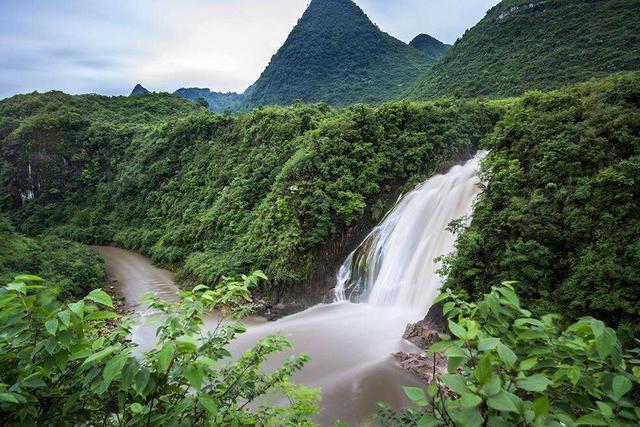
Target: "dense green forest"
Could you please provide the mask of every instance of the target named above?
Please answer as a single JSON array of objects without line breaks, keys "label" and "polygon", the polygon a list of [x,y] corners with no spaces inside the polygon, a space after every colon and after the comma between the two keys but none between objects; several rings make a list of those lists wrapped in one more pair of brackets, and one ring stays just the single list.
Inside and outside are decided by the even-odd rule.
[{"label": "dense green forest", "polygon": [[499,97],[520,95],[528,90],[557,88],[564,85],[588,80],[593,77],[602,77],[614,72],[640,69],[640,26],[638,19],[640,8],[640,0],[505,0],[490,10],[478,24],[466,32],[432,69],[424,73],[405,95],[414,99],[429,99],[444,96],[462,95],[467,97],[486,96]]},{"label": "dense green forest", "polygon": [[181,88],[174,92],[174,94],[182,98],[190,100],[195,102],[202,98],[206,101],[210,110],[214,112],[222,113],[226,111],[237,111],[245,108],[245,95],[232,92],[226,93],[222,93],[203,88]]},{"label": "dense green forest", "polygon": [[474,296],[487,291],[490,285],[505,280],[519,280],[517,289],[528,306],[538,313],[561,313],[572,319],[588,315],[601,319],[616,327],[627,342],[640,335],[640,213],[640,73],[618,75],[601,81],[548,93],[533,92],[526,95],[511,109],[483,145],[491,151],[484,163],[485,190],[476,207],[471,227],[460,236],[457,255],[449,259],[447,286],[464,289]]},{"label": "dense green forest", "polygon": [[415,49],[383,32],[374,24],[352,0],[313,0],[284,44],[274,56],[260,77],[247,92],[247,104],[251,106],[276,104],[287,105],[296,100],[307,102],[326,102],[334,106],[345,106],[360,102],[376,103],[399,98],[401,93],[422,73],[429,68],[433,60]]},{"label": "dense green forest", "polygon": [[[182,103],[147,127],[120,122],[120,117],[102,112],[93,120],[75,123],[59,117],[89,117],[83,109],[96,107],[84,99],[47,94],[19,97],[0,103],[3,120],[12,124],[2,140],[4,206],[14,211],[12,217],[19,231],[32,234],[49,233],[87,243],[113,243],[149,254],[156,263],[177,265],[181,278],[191,282],[213,283],[221,274],[261,268],[270,276],[277,289],[306,282],[321,262],[340,263],[354,241],[334,249],[332,241],[365,232],[378,221],[394,200],[397,191],[470,155],[493,127],[500,114],[500,109],[478,102],[444,101],[422,104],[399,102],[373,107],[361,105],[338,111],[324,105],[295,105],[291,107],[269,107],[234,116],[218,115],[203,110],[177,119],[165,119],[172,114],[185,111]],[[173,102],[173,98],[146,95],[134,98],[142,111],[162,100]],[[130,105],[130,119],[136,118],[136,105]],[[322,286],[309,292],[313,295],[325,291]],[[30,190],[36,195],[32,200],[24,197]],[[33,114],[27,118],[21,114],[28,109]]]},{"label": "dense green forest", "polygon": [[106,279],[106,274],[103,262],[100,256],[80,243],[64,240],[54,236],[48,236],[31,238],[17,233],[5,217],[0,216],[0,283],[10,283],[16,276],[27,273],[36,274],[46,279],[49,286],[57,288],[60,292],[59,296],[63,301],[72,298],[82,298],[92,290],[104,286]]},{"label": "dense green forest", "polygon": [[[435,342],[419,362],[433,358],[432,383],[426,388],[404,388],[416,406],[398,410],[382,404],[374,420],[382,426],[639,425],[640,414],[640,316],[640,71],[640,0],[503,0],[451,47],[423,33],[407,45],[380,30],[352,0],[314,0],[257,82],[244,94],[211,92],[207,89],[180,89],[174,94],[150,93],[138,84],[130,97],[33,93],[0,100],[0,366],[0,425],[133,425],[314,425],[321,391],[291,384],[291,378],[310,358],[304,353],[262,370],[270,356],[292,348],[285,336],[265,336],[240,355],[232,344],[246,329],[239,321],[256,307],[272,309],[275,316],[325,301],[340,264],[409,189],[487,149],[480,171],[481,187],[472,218],[453,220],[448,230],[458,236],[454,251],[440,258],[444,289],[433,307],[443,328],[427,331]],[[152,349],[141,352],[132,336],[133,321],[121,318],[103,287],[108,280],[103,259],[87,245],[111,245],[139,252],[175,272],[181,288],[175,303],[149,296],[143,301],[161,315]],[[363,366],[376,383],[378,361]],[[213,312],[222,317],[215,328],[206,328]]]},{"label": "dense green forest", "polygon": [[420,34],[413,39],[409,44],[411,46],[421,51],[425,55],[430,58],[434,59],[438,59],[448,51],[452,46],[443,43],[431,36],[426,34]]}]

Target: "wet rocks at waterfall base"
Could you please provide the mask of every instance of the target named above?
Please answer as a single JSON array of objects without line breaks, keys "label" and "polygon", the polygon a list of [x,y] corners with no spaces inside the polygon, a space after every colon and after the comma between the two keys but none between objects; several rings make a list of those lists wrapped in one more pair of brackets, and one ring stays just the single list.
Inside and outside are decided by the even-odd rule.
[{"label": "wet rocks at waterfall base", "polygon": [[[403,338],[420,348],[424,351],[440,339],[438,334],[447,331],[447,324],[440,303],[432,306],[425,318],[417,323],[407,325]],[[428,355],[421,353],[413,352],[409,353],[405,352],[398,352],[393,355],[399,362],[403,368],[411,372],[427,383],[431,383],[435,374],[445,372],[447,367],[447,360],[445,356],[440,354]]]}]

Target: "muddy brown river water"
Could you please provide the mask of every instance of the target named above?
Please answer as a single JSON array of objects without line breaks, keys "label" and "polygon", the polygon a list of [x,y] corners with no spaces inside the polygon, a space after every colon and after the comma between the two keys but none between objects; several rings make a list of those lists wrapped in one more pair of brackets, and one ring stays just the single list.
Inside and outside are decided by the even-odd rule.
[{"label": "muddy brown river water", "polygon": [[[313,387],[320,387],[322,391],[321,412],[317,420],[321,425],[331,426],[338,420],[356,425],[365,422],[376,409],[377,402],[384,401],[398,407],[408,403],[402,391],[402,386],[416,386],[420,384],[415,377],[401,368],[392,356],[395,351],[415,349],[401,338],[407,320],[395,310],[384,309],[364,304],[353,304],[348,301],[334,304],[317,306],[275,322],[267,322],[259,318],[247,319],[248,331],[233,344],[231,351],[236,354],[251,347],[257,340],[270,334],[281,333],[288,337],[295,349],[270,359],[265,369],[273,369],[286,357],[292,354],[307,352],[312,358],[303,371],[294,377],[294,381]],[[112,247],[95,247],[105,260],[109,277],[125,299],[126,306],[138,320],[138,325],[133,332],[133,339],[143,350],[152,347],[155,341],[155,326],[146,324],[145,320],[151,314],[140,300],[145,293],[152,292],[167,300],[175,300],[178,289],[170,272],[153,266],[145,257],[132,252]],[[213,326],[218,320],[213,313],[207,323]]]}]

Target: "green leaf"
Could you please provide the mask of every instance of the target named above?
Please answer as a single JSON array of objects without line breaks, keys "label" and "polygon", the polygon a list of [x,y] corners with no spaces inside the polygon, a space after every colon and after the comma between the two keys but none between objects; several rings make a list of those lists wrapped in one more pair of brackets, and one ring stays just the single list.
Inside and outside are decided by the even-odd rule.
[{"label": "green leaf", "polygon": [[450,332],[459,338],[464,339],[468,338],[467,337],[467,333],[466,329],[451,320],[449,320],[448,324],[449,328]]},{"label": "green leaf", "polygon": [[519,308],[520,306],[519,300],[517,296],[513,290],[504,287],[500,287],[499,289],[498,287],[498,292],[504,296],[506,300],[514,306]]},{"label": "green leaf", "polygon": [[202,395],[199,395],[199,403],[203,408],[209,412],[211,416],[216,416],[218,412],[218,406],[216,401],[211,397],[207,395],[203,394],[200,394]]},{"label": "green leaf", "polygon": [[467,353],[460,347],[456,345],[452,345],[444,352],[445,356],[449,357],[464,358],[462,359],[467,358]]},{"label": "green leaf", "polygon": [[453,302],[447,302],[443,307],[443,314],[445,315],[451,311],[455,308],[455,303]]},{"label": "green leaf", "polygon": [[55,336],[56,333],[58,328],[58,324],[59,324],[57,319],[53,318],[44,323],[45,328],[50,334]]},{"label": "green leaf", "polygon": [[161,350],[158,354],[158,371],[165,374],[168,370],[176,350],[175,346],[172,342],[168,342],[163,346]]},{"label": "green leaf", "polygon": [[144,409],[144,407],[139,403],[134,403],[129,406],[130,411],[135,414],[139,414],[143,413]]},{"label": "green leaf", "polygon": [[84,315],[84,308],[85,306],[83,301],[77,301],[79,302],[72,303],[68,305],[70,310],[75,314],[81,319],[83,319]]},{"label": "green leaf", "polygon": [[183,368],[183,375],[196,390],[200,390],[204,378],[204,374],[203,370],[199,367],[195,365],[190,365]]},{"label": "green leaf", "polygon": [[449,389],[454,392],[460,395],[470,392],[470,391],[463,376],[456,375],[451,374],[447,375],[443,375],[439,377]]},{"label": "green leaf", "polygon": [[415,387],[403,387],[404,393],[414,402],[420,406],[425,406],[428,402],[425,394],[423,389]]},{"label": "green leaf", "polygon": [[613,400],[617,402],[631,390],[632,386],[632,382],[627,378],[623,376],[619,375],[613,379],[612,386],[612,392],[611,396]]},{"label": "green leaf", "polygon": [[515,353],[507,346],[499,342],[496,347],[498,354],[500,358],[508,367],[513,368],[517,361],[517,357]]},{"label": "green leaf", "polygon": [[33,275],[19,275],[15,277],[15,281],[21,282],[19,281],[26,282],[44,282],[45,280],[37,276]]},{"label": "green leaf", "polygon": [[85,297],[86,300],[89,300],[108,307],[113,308],[113,303],[111,297],[107,293],[100,289],[94,289],[90,294]]},{"label": "green leaf", "polygon": [[550,409],[550,403],[547,395],[543,395],[535,400],[532,405],[532,409],[534,410],[536,416],[543,416],[549,413]]},{"label": "green leaf", "polygon": [[615,347],[618,342],[615,332],[610,328],[605,328],[596,338],[596,348],[599,355],[603,360],[607,358],[611,353]]},{"label": "green leaf", "polygon": [[432,383],[432,384],[429,385],[427,389],[427,393],[430,397],[434,397],[437,393],[438,391],[438,387],[437,385]]},{"label": "green leaf", "polygon": [[519,379],[516,384],[518,388],[528,391],[533,392],[544,392],[551,383],[549,379],[542,375],[538,374],[522,379]]},{"label": "green leaf", "polygon": [[600,411],[604,417],[609,418],[613,416],[613,411],[611,407],[605,403],[600,401],[596,402],[596,403]]},{"label": "green leaf", "polygon": [[486,351],[495,349],[500,340],[501,339],[497,338],[489,337],[491,338],[486,338],[480,339],[479,343],[478,344],[478,350],[481,351]]},{"label": "green leaf", "polygon": [[536,357],[532,357],[525,360],[520,363],[520,369],[523,371],[527,371],[532,369],[536,366],[538,362],[538,358]]},{"label": "green leaf", "polygon": [[499,376],[493,375],[490,380],[483,385],[482,390],[488,397],[494,396],[501,391],[501,380]]},{"label": "green leaf", "polygon": [[480,411],[476,409],[469,409],[461,412],[456,420],[456,425],[467,427],[479,427],[484,424],[484,419]]},{"label": "green leaf", "polygon": [[176,339],[176,346],[178,350],[184,350],[188,352],[196,352],[198,348],[199,344],[197,340],[193,336],[183,335]]},{"label": "green leaf", "polygon": [[429,415],[424,415],[418,422],[416,426],[417,427],[435,427],[443,425],[442,421],[436,419]]},{"label": "green leaf", "polygon": [[579,418],[574,424],[574,425],[578,426],[582,425],[603,426],[608,426],[610,423],[598,415],[594,414],[588,414]]},{"label": "green leaf", "polygon": [[474,394],[470,393],[465,393],[458,399],[456,401],[462,408],[467,409],[471,409],[476,407],[482,403],[482,398]]},{"label": "green leaf", "polygon": [[17,399],[13,393],[0,393],[0,401],[2,401],[12,403],[19,404],[19,400]]},{"label": "green leaf", "polygon": [[567,376],[571,381],[574,386],[578,383],[581,377],[581,372],[580,367],[576,366],[572,366],[567,372],[566,374]]},{"label": "green leaf", "polygon": [[494,375],[494,374],[491,362],[491,355],[487,355],[481,359],[477,364],[474,369],[474,375],[480,384],[484,384],[488,382]]},{"label": "green leaf", "polygon": [[111,354],[116,350],[113,346],[108,346],[110,347],[107,347],[101,351],[93,354],[86,359],[85,360],[82,365],[83,366],[87,365],[93,362],[99,363],[100,361]]},{"label": "green leaf", "polygon": [[128,359],[128,354],[120,354],[109,361],[106,365],[103,371],[103,377],[105,385],[108,387],[112,382],[115,378],[121,371]]},{"label": "green leaf", "polygon": [[492,397],[487,400],[487,405],[491,408],[499,411],[508,412],[518,413],[519,412],[513,401],[510,398],[508,392],[503,391],[498,394]]},{"label": "green leaf", "polygon": [[265,273],[259,270],[253,273],[253,275],[263,280],[267,281],[268,279],[268,278]]},{"label": "green leaf", "polygon": [[28,294],[27,293],[27,289],[25,283],[21,282],[13,282],[6,285],[5,288],[10,291],[15,291],[24,295]]},{"label": "green leaf", "polygon": [[475,339],[480,331],[480,327],[478,323],[472,320],[468,320],[466,324],[467,332],[467,338],[471,340]]},{"label": "green leaf", "polygon": [[451,294],[444,292],[437,296],[433,303],[434,305],[446,300],[450,298],[451,296]]}]

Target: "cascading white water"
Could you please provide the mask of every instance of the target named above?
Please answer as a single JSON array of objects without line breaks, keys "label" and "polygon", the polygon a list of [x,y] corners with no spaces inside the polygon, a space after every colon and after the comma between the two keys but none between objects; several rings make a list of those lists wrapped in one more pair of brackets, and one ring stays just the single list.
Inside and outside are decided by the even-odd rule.
[{"label": "cascading white water", "polygon": [[477,172],[479,163],[486,153],[481,152],[465,164],[451,169],[448,173],[431,178],[400,199],[381,224],[376,227],[356,250],[347,259],[339,271],[335,291],[336,299],[340,301],[348,299],[383,307],[398,307],[420,312],[427,310],[437,295],[442,281],[437,272],[438,266],[435,259],[452,251],[455,243],[455,235],[446,229],[450,222],[470,214],[475,196],[479,191]]}]

